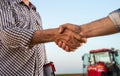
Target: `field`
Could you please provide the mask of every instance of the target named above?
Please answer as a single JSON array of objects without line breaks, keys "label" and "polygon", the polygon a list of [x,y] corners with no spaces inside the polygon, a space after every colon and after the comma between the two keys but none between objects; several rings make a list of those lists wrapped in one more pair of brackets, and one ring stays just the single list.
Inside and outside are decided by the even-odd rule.
[{"label": "field", "polygon": [[55,75],[58,76],[84,76],[81,74],[57,74],[59,75]]}]

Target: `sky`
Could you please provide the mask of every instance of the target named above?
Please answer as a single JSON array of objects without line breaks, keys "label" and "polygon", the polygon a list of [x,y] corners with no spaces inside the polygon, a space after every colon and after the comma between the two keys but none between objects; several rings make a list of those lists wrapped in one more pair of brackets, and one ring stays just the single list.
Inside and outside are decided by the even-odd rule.
[{"label": "sky", "polygon": [[[94,21],[104,17],[108,16],[109,13],[119,8],[120,6],[120,0],[49,0],[51,1],[45,0],[29,0],[37,7],[37,11],[39,12],[42,19],[43,27],[45,29],[56,28],[60,26],[62,24],[67,23],[71,23],[80,25]],[[46,48],[47,58],[48,56],[48,61],[53,61],[55,65],[56,69],[56,73],[58,74],[69,73],[82,73],[82,61],[81,56],[82,58],[83,54],[87,53],[91,50],[96,49],[107,48],[111,49],[110,48],[120,49],[120,33],[117,33],[117,34],[105,36],[100,37],[90,38],[86,41],[88,42],[82,45],[84,46],[78,48],[75,52],[69,52],[71,53],[66,52],[60,48],[53,42],[47,43],[45,44]]]}]

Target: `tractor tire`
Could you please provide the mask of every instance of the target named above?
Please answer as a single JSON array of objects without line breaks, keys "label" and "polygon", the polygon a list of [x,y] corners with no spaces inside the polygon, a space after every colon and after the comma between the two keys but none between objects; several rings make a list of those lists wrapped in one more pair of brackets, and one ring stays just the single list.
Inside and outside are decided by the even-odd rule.
[{"label": "tractor tire", "polygon": [[103,72],[101,76],[107,76],[107,74]]}]

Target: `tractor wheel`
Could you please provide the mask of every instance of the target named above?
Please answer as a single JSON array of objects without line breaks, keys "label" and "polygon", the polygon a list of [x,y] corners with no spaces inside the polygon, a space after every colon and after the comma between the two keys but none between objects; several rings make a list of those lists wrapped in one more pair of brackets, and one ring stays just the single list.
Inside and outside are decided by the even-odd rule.
[{"label": "tractor wheel", "polygon": [[107,76],[107,74],[103,72],[101,76]]}]

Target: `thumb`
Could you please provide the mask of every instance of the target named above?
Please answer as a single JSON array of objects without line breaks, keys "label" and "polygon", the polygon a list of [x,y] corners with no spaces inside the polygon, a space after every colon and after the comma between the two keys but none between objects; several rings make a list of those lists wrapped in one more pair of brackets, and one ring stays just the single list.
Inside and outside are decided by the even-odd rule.
[{"label": "thumb", "polygon": [[58,32],[59,33],[61,34],[62,33],[66,30],[65,29],[63,26],[60,26]]}]

